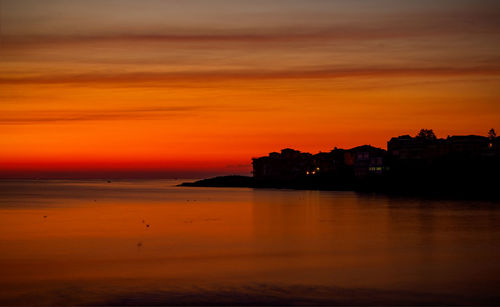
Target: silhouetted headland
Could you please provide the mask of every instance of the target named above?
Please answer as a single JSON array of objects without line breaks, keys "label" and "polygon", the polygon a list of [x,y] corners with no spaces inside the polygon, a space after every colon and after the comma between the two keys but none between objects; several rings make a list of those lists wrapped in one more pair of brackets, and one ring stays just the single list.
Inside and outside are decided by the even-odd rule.
[{"label": "silhouetted headland", "polygon": [[230,176],[222,176],[211,178],[201,180],[194,182],[185,182],[179,185],[181,186],[206,187],[254,187],[254,178],[249,176],[228,175]]},{"label": "silhouetted headland", "polygon": [[335,148],[329,152],[321,152],[314,155],[288,148],[263,157],[253,158],[253,177],[241,176],[224,176],[206,179],[190,183],[183,183],[182,186],[275,188],[333,190],[348,190],[420,196],[441,196],[461,198],[476,198],[499,199],[498,186],[500,179],[500,137],[496,136],[495,132],[492,128],[486,136],[469,135],[461,136],[449,136],[445,139],[436,137],[432,130],[422,129],[415,137],[404,135],[392,138],[388,141],[387,150],[367,145],[346,149]]}]

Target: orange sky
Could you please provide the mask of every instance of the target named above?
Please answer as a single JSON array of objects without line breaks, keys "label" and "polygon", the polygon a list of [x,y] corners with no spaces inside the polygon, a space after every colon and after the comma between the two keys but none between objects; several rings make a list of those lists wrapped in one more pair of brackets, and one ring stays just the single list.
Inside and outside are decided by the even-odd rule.
[{"label": "orange sky", "polygon": [[0,177],[154,176],[193,177],[215,174],[249,173],[251,158],[289,147],[311,152],[328,151],[335,146],[347,148],[363,144],[370,144],[385,148],[388,138],[402,134],[416,134],[420,128],[432,128],[440,138],[450,134],[486,134],[491,127],[500,128],[500,3],[496,1],[129,1],[24,1],[0,1]]}]

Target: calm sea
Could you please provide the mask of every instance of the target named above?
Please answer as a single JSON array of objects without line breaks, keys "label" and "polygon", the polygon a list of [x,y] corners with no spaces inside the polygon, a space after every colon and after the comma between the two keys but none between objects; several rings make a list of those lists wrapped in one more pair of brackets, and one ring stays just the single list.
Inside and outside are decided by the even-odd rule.
[{"label": "calm sea", "polygon": [[350,192],[277,190],[269,189],[175,187],[180,182],[171,180],[139,181],[0,181],[0,305],[114,305],[252,304],[308,304],[413,304],[500,304],[500,204],[481,201],[446,201],[399,198]]}]

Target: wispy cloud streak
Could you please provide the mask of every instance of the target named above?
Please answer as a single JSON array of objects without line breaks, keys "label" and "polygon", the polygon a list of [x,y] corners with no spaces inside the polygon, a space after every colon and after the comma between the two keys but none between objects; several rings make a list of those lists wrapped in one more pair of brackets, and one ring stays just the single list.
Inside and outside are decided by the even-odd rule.
[{"label": "wispy cloud streak", "polygon": [[166,85],[170,82],[195,81],[213,81],[291,79],[326,79],[360,77],[383,77],[456,76],[471,76],[500,75],[500,67],[494,66],[479,66],[475,67],[453,67],[405,68],[380,68],[376,67],[370,68],[335,68],[292,70],[237,70],[170,72],[109,73],[63,74],[51,74],[22,77],[0,77],[0,84],[71,84],[94,85],[105,85],[110,86],[123,84],[144,86],[150,85]]},{"label": "wispy cloud streak", "polygon": [[85,121],[114,120],[120,120],[133,119],[135,120],[159,118],[158,119],[170,118],[178,116],[188,116],[194,114],[207,107],[197,106],[176,106],[172,107],[163,107],[147,108],[125,109],[101,110],[81,110],[75,111],[67,110],[46,111],[40,110],[41,111],[32,110],[28,115],[21,112],[8,112],[4,111],[0,116],[0,125],[9,125],[14,124],[19,125],[45,123]]},{"label": "wispy cloud streak", "polygon": [[260,26],[254,25],[254,28],[233,28],[223,29],[217,28],[209,29],[195,26],[184,28],[154,28],[147,30],[122,32],[109,29],[94,33],[92,31],[80,33],[40,34],[27,33],[19,35],[4,32],[1,37],[0,43],[3,49],[16,48],[34,48],[44,46],[51,46],[114,43],[130,44],[139,43],[249,43],[253,44],[264,43],[286,43],[320,41],[343,41],[404,38],[447,36],[455,34],[461,35],[472,34],[483,34],[497,35],[500,28],[500,13],[494,10],[482,11],[435,12],[403,13],[399,15],[380,15],[373,19],[355,23],[342,23],[328,22],[317,25],[312,19],[309,25],[300,27],[283,25],[278,27]]},{"label": "wispy cloud streak", "polygon": [[75,122],[98,121],[133,120],[160,120],[178,118],[185,118],[191,116],[196,116],[204,112],[215,112],[220,113],[224,111],[229,112],[256,112],[273,110],[277,107],[265,106],[245,106],[192,105],[188,106],[174,106],[125,109],[121,108],[98,110],[97,109],[91,110],[31,110],[28,114],[17,111],[3,111],[0,115],[0,125],[25,125],[40,124],[63,123]]}]

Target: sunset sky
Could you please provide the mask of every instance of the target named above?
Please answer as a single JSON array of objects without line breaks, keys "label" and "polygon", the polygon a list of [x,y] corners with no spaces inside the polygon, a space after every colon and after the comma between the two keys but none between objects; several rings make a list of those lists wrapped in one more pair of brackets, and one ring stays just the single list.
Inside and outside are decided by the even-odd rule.
[{"label": "sunset sky", "polygon": [[385,148],[390,137],[405,134],[416,134],[420,128],[434,129],[438,137],[456,134],[486,134],[491,127],[500,129],[500,1],[457,0],[303,1],[235,0],[217,1],[43,0],[0,0],[0,177],[58,177],[127,176],[200,177],[219,174],[250,174],[251,158],[289,147],[309,152],[328,151],[335,146],[345,148],[366,144]]}]

